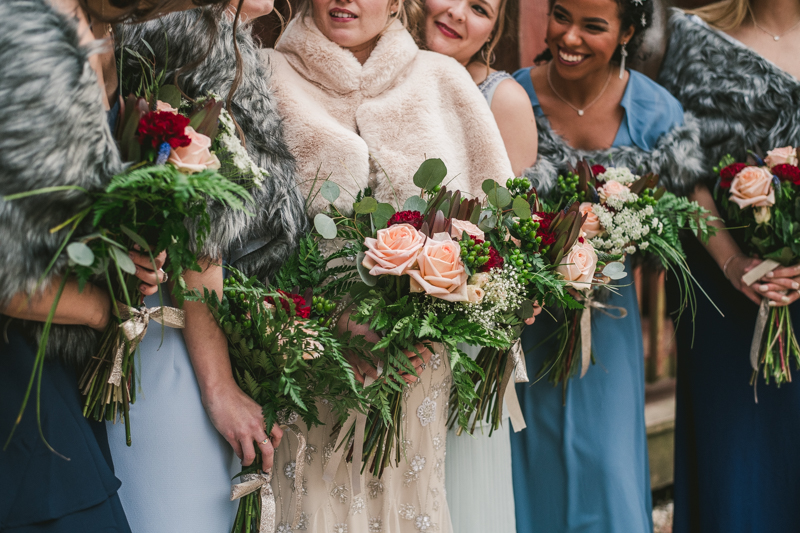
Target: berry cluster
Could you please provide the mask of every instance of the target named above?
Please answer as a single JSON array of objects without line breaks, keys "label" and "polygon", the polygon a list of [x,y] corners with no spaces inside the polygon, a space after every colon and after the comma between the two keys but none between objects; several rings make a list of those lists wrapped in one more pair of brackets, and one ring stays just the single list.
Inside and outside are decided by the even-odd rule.
[{"label": "berry cluster", "polygon": [[512,196],[521,196],[527,200],[529,191],[531,190],[532,186],[528,178],[524,177],[518,177],[507,180],[506,184],[506,188],[508,189]]},{"label": "berry cluster", "polygon": [[314,296],[312,299],[312,308],[320,316],[318,320],[319,324],[323,326],[329,326],[331,319],[330,314],[337,308],[335,303],[320,296]]},{"label": "berry cluster", "polygon": [[509,263],[514,266],[519,273],[518,278],[520,282],[526,285],[530,283],[535,276],[533,270],[533,265],[526,256],[525,253],[520,250],[515,248],[511,252],[508,259]]},{"label": "berry cluster", "polygon": [[526,251],[531,252],[539,252],[543,237],[540,233],[542,224],[538,221],[531,219],[515,222],[510,226],[510,231],[513,236],[521,241],[521,248]]},{"label": "berry cluster", "polygon": [[579,178],[575,173],[569,172],[566,177],[559,175],[557,182],[558,188],[566,193],[571,195],[581,202],[585,200],[585,191],[578,191]]},{"label": "berry cluster", "polygon": [[651,206],[655,206],[658,202],[653,196],[656,191],[653,189],[644,189],[640,194],[638,199],[636,200],[636,204],[642,207],[650,205]]},{"label": "berry cluster", "polygon": [[489,242],[470,236],[470,239],[460,240],[461,252],[461,257],[464,263],[474,272],[480,271],[487,272],[493,268],[498,267],[502,267],[503,260]]}]

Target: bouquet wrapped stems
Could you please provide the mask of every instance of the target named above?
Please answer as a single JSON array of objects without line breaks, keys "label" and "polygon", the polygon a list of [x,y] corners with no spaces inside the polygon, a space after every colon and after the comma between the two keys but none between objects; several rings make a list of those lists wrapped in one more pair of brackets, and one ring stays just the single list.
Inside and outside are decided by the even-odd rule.
[{"label": "bouquet wrapped stems", "polygon": [[[763,372],[763,377],[768,385],[773,378],[777,386],[792,381],[791,368],[791,362],[794,361],[796,368],[800,368],[800,347],[796,337],[791,318],[791,313],[789,307],[775,307],[769,309],[768,317],[766,321],[766,331],[761,330],[765,335],[759,335],[759,328],[757,324],[756,337],[753,348],[758,352],[750,353],[754,369],[751,381],[751,385],[755,384],[759,371]],[[766,303],[762,303],[762,309],[767,307]]]}]

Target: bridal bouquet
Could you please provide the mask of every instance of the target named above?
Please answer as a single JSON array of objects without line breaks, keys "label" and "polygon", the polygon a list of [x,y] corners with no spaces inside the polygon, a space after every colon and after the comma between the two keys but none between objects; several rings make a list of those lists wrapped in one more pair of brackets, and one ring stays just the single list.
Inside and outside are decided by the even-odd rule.
[{"label": "bridal bouquet", "polygon": [[[800,253],[800,212],[798,208],[800,185],[797,150],[793,147],[782,147],[770,151],[764,160],[754,154],[748,163],[737,162],[727,155],[716,169],[719,173],[715,194],[720,200],[728,222],[745,227],[744,247],[747,254],[765,259],[762,263],[745,276],[745,282],[750,285],[777,267],[797,264]],[[789,307],[769,307],[765,298],[761,305],[751,350],[751,363],[753,367],[753,384],[760,370],[768,384],[772,378],[778,386],[792,380],[790,365],[792,361],[800,369],[800,349],[792,323]]]},{"label": "bridal bouquet", "polygon": [[[418,353],[415,345],[420,342],[449,355],[453,378],[452,403],[460,426],[465,427],[480,401],[488,402],[497,389],[476,391],[476,379],[486,379],[485,371],[457,347],[459,343],[481,346],[506,352],[518,335],[514,328],[523,319],[533,315],[533,305],[528,293],[544,302],[544,292],[564,290],[554,275],[546,273],[546,267],[514,244],[500,214],[512,203],[508,191],[489,179],[483,187],[493,208],[483,208],[477,199],[465,200],[460,191],[449,191],[440,185],[448,172],[440,159],[427,159],[413,177],[421,195],[408,198],[398,213],[391,204],[376,202],[368,189],[357,194],[352,217],[335,210],[315,216],[315,226],[324,238],[342,237],[357,256],[356,263],[361,280],[351,291],[354,310],[349,319],[368,326],[382,337],[374,346],[359,338],[343,335],[349,347],[378,368],[380,377],[373,383],[368,382],[364,393],[371,409],[360,425],[357,421],[344,429],[339,446],[353,436],[354,442],[348,453],[348,460],[361,460],[378,477],[391,460],[400,461],[402,434],[403,396],[407,375],[416,373],[406,353]],[[320,192],[332,204],[338,197],[338,187],[326,181]],[[525,199],[515,204],[521,219],[531,219],[531,206]],[[530,290],[539,284],[541,291]]]},{"label": "bridal bouquet", "polygon": [[583,216],[580,242],[562,260],[558,268],[572,288],[582,294],[585,308],[582,312],[572,309],[566,309],[565,326],[561,332],[561,350],[547,361],[542,371],[552,367],[550,380],[566,387],[568,380],[580,371],[583,376],[593,358],[590,345],[584,346],[583,340],[591,338],[587,330],[591,326],[590,309],[594,307],[606,312],[617,310],[619,319],[626,315],[625,310],[604,304],[595,293],[609,289],[608,283],[626,276],[623,259],[627,255],[651,256],[657,258],[661,265],[676,274],[681,282],[683,299],[694,310],[695,299],[690,283],[692,279],[679,238],[679,231],[689,229],[705,242],[713,232],[713,226],[708,226],[709,212],[694,202],[676,196],[657,186],[659,178],[654,173],[639,177],[625,167],[607,168],[582,161],[566,175],[558,177],[556,190],[551,199],[556,209],[577,209]]}]

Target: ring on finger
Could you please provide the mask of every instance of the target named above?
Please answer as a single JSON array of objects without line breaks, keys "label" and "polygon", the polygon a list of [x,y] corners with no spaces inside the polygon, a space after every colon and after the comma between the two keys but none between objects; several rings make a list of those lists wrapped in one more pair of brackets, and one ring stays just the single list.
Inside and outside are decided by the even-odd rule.
[{"label": "ring on finger", "polygon": [[162,278],[161,283],[165,283],[168,281],[169,277],[167,273],[162,268],[157,271],[163,276],[163,280]]},{"label": "ring on finger", "polygon": [[268,437],[263,441],[260,443],[263,445],[265,445],[269,443],[270,442],[270,438]]}]

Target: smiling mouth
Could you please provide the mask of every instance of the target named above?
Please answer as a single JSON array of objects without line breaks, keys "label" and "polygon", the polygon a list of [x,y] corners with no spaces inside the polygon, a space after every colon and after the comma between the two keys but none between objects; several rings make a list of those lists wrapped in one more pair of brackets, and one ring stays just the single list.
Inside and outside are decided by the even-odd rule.
[{"label": "smiling mouth", "polygon": [[575,65],[579,64],[585,60],[588,56],[584,54],[569,52],[559,48],[558,53],[558,57],[561,63],[567,65]]},{"label": "smiling mouth", "polygon": [[446,37],[454,39],[462,39],[461,35],[451,28],[445,24],[438,22],[434,22],[437,27]]},{"label": "smiling mouth", "polygon": [[354,14],[348,11],[339,9],[338,8],[330,11],[329,13],[330,17],[338,22],[348,22],[354,20],[359,17]]}]

